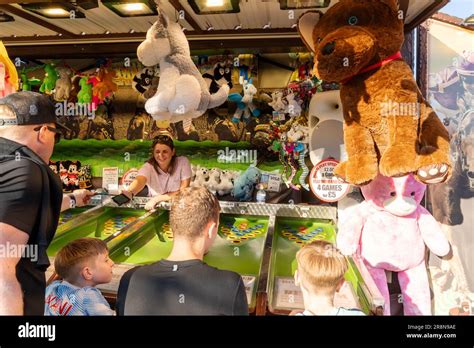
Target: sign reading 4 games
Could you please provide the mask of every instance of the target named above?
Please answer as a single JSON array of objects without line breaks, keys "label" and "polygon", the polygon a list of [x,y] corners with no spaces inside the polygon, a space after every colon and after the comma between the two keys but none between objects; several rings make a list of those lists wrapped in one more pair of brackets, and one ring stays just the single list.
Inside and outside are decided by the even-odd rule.
[{"label": "sign reading 4 games", "polygon": [[345,183],[338,179],[334,174],[334,170],[339,162],[333,159],[325,159],[314,166],[310,174],[309,181],[311,190],[319,200],[330,203],[340,201],[350,190],[350,184]]}]

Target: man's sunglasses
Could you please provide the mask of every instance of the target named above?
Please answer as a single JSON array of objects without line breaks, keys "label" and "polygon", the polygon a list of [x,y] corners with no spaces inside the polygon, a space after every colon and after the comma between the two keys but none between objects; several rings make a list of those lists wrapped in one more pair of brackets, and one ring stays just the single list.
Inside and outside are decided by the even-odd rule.
[{"label": "man's sunglasses", "polygon": [[[46,126],[47,129],[52,132],[55,133],[55,144],[59,143],[60,139],[61,141],[62,132],[59,130],[55,128],[50,126]],[[39,131],[43,126],[39,126],[33,129],[35,131]]]}]

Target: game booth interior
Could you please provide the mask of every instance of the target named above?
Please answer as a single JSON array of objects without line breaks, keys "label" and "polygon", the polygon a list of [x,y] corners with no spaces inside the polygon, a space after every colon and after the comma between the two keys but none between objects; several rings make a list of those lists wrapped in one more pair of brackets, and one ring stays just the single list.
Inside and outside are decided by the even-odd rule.
[{"label": "game booth interior", "polygon": [[[150,211],[143,209],[150,198],[142,194],[119,206],[112,198],[129,185],[150,156],[152,140],[158,135],[171,134],[178,154],[188,158],[192,167],[191,186],[204,186],[217,196],[222,207],[217,239],[204,259],[209,265],[239,273],[243,278],[251,315],[285,315],[304,306],[301,289],[294,284],[295,256],[302,245],[320,239],[336,244],[349,263],[344,285],[334,300],[339,306],[357,308],[370,315],[470,315],[474,299],[472,218],[474,185],[473,162],[474,58],[472,25],[449,22],[438,13],[449,0],[202,0],[120,0],[30,1],[0,3],[0,97],[18,91],[34,91],[48,95],[55,104],[56,115],[69,128],[55,147],[49,166],[61,178],[64,193],[81,188],[96,190],[88,206],[63,211],[48,253],[52,264],[58,250],[73,239],[87,237],[104,239],[115,264],[113,282],[98,287],[113,307],[121,275],[131,268],[168,257],[174,241],[169,222],[169,203]],[[57,278],[52,265],[47,271],[48,282]]]}]

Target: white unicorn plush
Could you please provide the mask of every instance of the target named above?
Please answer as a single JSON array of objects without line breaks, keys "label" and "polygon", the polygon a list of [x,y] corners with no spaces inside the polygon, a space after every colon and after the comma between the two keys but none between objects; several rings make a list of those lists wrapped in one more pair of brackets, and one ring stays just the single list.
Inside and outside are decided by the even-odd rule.
[{"label": "white unicorn plush", "polygon": [[160,69],[160,79],[156,94],[145,103],[145,110],[156,120],[168,120],[173,123],[183,120],[199,117],[208,109],[214,108],[222,104],[226,101],[229,91],[229,86],[225,84],[214,94],[210,94],[206,83],[191,58],[189,44],[179,24],[171,21],[158,6],[159,18],[148,31],[145,40],[138,47],[137,52],[138,60],[146,66],[154,66],[159,63]]}]

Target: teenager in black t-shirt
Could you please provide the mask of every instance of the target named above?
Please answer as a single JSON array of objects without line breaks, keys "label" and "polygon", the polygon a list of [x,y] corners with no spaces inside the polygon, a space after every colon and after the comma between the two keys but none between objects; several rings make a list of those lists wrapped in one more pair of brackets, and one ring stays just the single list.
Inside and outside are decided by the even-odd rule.
[{"label": "teenager in black t-shirt", "polygon": [[75,191],[71,196],[63,196],[61,181],[48,166],[55,142],[59,141],[61,133],[57,128],[64,127],[56,122],[54,105],[46,96],[32,92],[19,92],[0,99],[0,246],[1,250],[0,269],[0,315],[7,314],[44,315],[45,271],[49,264],[46,250],[54,235],[58,223],[60,211],[69,208],[74,200],[78,207],[84,205],[92,193],[86,190]]},{"label": "teenager in black t-shirt", "polygon": [[204,188],[184,188],[177,196],[173,197],[170,215],[170,225],[174,235],[173,248],[168,258],[149,265],[134,268],[125,273],[120,283],[117,301],[117,315],[248,315],[248,305],[243,281],[240,275],[234,272],[218,269],[210,266],[203,262],[203,256],[208,251],[216,237],[219,223],[219,204],[214,195]]}]

